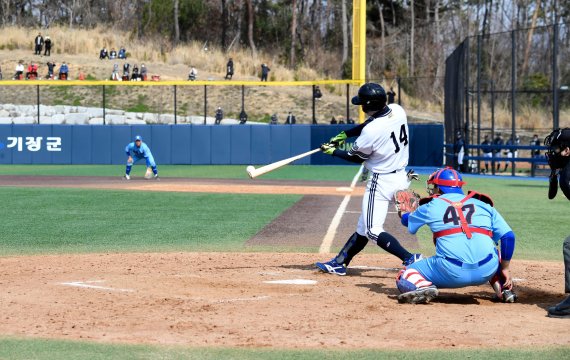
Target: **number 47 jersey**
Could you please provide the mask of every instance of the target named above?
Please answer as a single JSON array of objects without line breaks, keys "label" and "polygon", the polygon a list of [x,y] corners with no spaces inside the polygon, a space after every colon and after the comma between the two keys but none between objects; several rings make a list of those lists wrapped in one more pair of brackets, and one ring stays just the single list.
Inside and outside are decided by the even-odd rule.
[{"label": "number 47 jersey", "polygon": [[402,107],[396,104],[390,104],[382,111],[374,115],[374,119],[363,128],[361,133],[354,143],[348,155],[357,155],[365,160],[365,165],[371,172],[382,174],[386,174],[402,170],[407,166],[409,158],[409,143],[407,119],[406,113]]}]

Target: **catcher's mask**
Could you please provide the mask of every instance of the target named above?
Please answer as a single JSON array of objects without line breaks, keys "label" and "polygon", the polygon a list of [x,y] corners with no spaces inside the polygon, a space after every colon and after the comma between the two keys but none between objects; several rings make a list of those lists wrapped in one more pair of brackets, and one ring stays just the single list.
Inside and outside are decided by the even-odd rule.
[{"label": "catcher's mask", "polygon": [[426,182],[426,188],[429,195],[434,195],[434,190],[436,185],[440,189],[442,193],[455,193],[464,194],[462,187],[465,183],[462,179],[461,175],[457,171],[450,167],[445,167],[447,168],[437,170],[429,176]]},{"label": "catcher's mask", "polygon": [[361,105],[363,112],[378,111],[382,110],[386,105],[387,101],[387,97],[386,93],[384,89],[381,85],[374,83],[366,83],[359,88],[358,95],[353,97],[351,101],[353,105]]}]

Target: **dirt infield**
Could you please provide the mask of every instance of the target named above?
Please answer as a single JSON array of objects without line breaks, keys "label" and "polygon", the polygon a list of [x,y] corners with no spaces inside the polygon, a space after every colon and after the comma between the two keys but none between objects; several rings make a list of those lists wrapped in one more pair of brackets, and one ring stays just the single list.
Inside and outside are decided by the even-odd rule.
[{"label": "dirt infield", "polygon": [[[489,285],[456,290],[444,289],[433,303],[426,305],[400,305],[396,300],[395,278],[399,264],[398,259],[384,254],[370,254],[366,250],[353,261],[349,276],[339,277],[315,272],[313,262],[330,258],[331,254],[257,253],[178,253],[92,254],[0,257],[0,335],[91,340],[105,342],[223,346],[302,348],[385,349],[490,347],[516,347],[562,345],[570,343],[567,320],[546,318],[545,308],[563,299],[563,263],[513,260],[512,267],[520,302],[513,305],[491,302],[492,292]],[[253,244],[289,243],[293,246],[313,244],[301,243],[299,237],[319,243],[327,226],[315,209],[336,206],[349,191],[341,188],[347,184],[261,181],[252,186],[250,181],[171,179],[141,184],[114,179],[72,178],[28,178],[0,176],[0,185],[96,188],[177,191],[216,191],[221,188],[226,192],[295,193],[305,195],[302,200],[248,241]],[[362,188],[357,186],[334,243],[339,246],[354,229]],[[319,226],[299,225],[299,219],[305,218],[309,212]],[[299,227],[303,238],[290,230]],[[297,220],[296,226],[286,223]]]}]

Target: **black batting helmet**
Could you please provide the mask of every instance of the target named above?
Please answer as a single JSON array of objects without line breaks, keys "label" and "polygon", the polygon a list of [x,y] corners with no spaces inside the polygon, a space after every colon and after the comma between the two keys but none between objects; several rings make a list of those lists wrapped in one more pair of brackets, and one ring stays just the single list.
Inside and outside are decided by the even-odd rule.
[{"label": "black batting helmet", "polygon": [[352,98],[352,104],[357,105],[361,105],[364,112],[373,111],[378,111],[383,109],[386,105],[387,101],[387,97],[386,93],[384,89],[381,85],[374,83],[366,83],[359,88],[358,95]]}]

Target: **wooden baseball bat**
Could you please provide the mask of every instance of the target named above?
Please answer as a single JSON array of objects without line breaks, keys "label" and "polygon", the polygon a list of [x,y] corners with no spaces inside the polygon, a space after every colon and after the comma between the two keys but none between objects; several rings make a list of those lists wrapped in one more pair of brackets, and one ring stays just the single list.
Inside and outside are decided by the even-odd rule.
[{"label": "wooden baseball bat", "polygon": [[251,179],[255,178],[263,174],[270,172],[293,162],[297,160],[313,154],[319,152],[321,148],[317,148],[301,154],[288,158],[279,161],[260,167],[256,169],[255,167],[251,165],[246,168],[247,173]]}]

